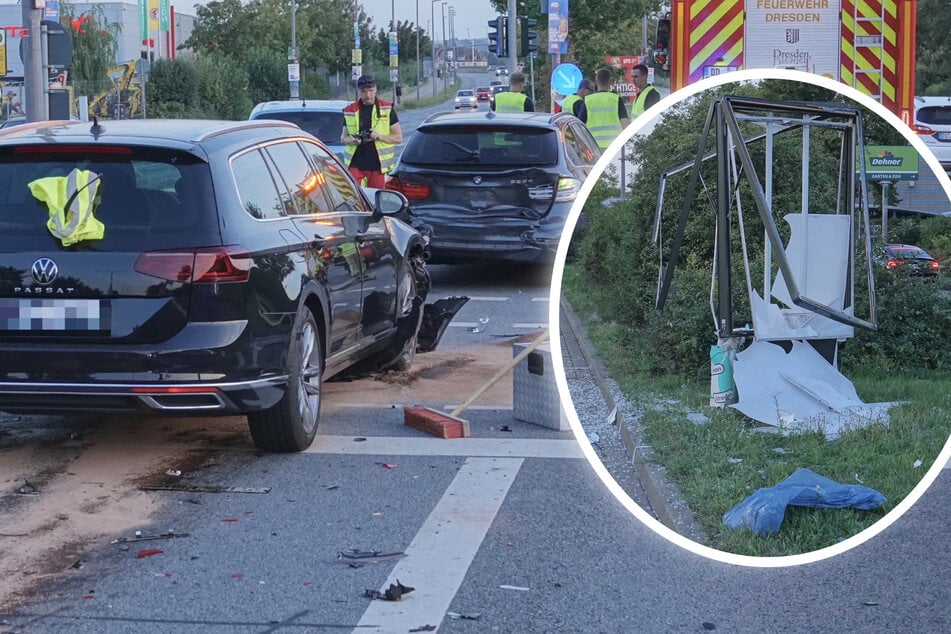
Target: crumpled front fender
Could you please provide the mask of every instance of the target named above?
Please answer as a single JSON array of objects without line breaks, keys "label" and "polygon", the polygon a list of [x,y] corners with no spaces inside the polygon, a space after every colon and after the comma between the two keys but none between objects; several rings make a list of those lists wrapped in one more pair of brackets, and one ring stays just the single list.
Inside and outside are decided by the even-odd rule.
[{"label": "crumpled front fender", "polygon": [[469,301],[468,297],[455,296],[441,299],[431,304],[425,304],[422,321],[417,336],[417,352],[429,352],[435,349],[449,324],[458,311]]}]

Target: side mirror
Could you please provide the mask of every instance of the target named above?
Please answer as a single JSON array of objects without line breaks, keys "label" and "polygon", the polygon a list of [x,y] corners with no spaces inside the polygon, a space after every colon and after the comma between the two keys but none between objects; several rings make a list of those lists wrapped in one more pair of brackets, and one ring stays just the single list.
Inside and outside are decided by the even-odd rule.
[{"label": "side mirror", "polygon": [[409,207],[408,201],[402,193],[392,190],[376,190],[374,196],[374,214],[381,217],[386,216],[408,217]]}]

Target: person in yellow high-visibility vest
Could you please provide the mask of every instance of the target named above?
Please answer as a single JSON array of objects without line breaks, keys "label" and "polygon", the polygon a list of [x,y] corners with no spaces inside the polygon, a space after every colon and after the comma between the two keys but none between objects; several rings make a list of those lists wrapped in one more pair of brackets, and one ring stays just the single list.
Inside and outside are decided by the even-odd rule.
[{"label": "person in yellow high-visibility vest", "polygon": [[644,64],[639,64],[632,69],[632,79],[634,84],[637,89],[637,95],[632,106],[632,116],[636,117],[644,113],[644,111],[657,103],[661,97],[660,92],[648,82],[648,67]]},{"label": "person in yellow high-visibility vest", "polygon": [[522,92],[526,83],[526,79],[524,74],[520,72],[514,72],[509,79],[509,91],[496,94],[494,99],[490,105],[491,110],[498,112],[534,112],[534,105],[532,99]]},{"label": "person in yellow high-visibility vest", "polygon": [[611,91],[611,85],[612,79],[610,70],[603,68],[596,72],[595,80],[599,91],[585,97],[585,106],[587,113],[586,124],[602,150],[608,147],[612,141],[630,122],[625,104],[619,95]]},{"label": "person in yellow high-visibility vest", "polygon": [[377,98],[376,80],[371,75],[362,75],[357,81],[359,99],[343,108],[344,120],[341,141],[345,146],[345,162],[349,170],[359,184],[380,189],[385,187],[386,175],[394,168],[396,161],[395,146],[404,140],[393,103]]},{"label": "person in yellow high-visibility vest", "polygon": [[588,79],[583,79],[580,83],[578,89],[574,94],[566,96],[562,101],[561,108],[562,112],[568,112],[579,118],[583,123],[587,118],[587,113],[584,99],[595,91],[595,86],[594,82]]}]

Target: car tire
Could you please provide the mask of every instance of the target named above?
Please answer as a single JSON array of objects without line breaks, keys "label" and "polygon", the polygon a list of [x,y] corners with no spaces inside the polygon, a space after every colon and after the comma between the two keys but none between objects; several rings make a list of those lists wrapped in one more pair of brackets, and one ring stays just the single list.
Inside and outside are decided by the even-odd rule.
[{"label": "car tire", "polygon": [[321,397],[321,382],[324,362],[320,335],[314,315],[307,307],[302,305],[295,321],[287,357],[288,381],[284,395],[278,403],[265,410],[249,413],[248,418],[249,427],[255,445],[265,452],[296,452],[305,450],[312,444],[318,428]]}]

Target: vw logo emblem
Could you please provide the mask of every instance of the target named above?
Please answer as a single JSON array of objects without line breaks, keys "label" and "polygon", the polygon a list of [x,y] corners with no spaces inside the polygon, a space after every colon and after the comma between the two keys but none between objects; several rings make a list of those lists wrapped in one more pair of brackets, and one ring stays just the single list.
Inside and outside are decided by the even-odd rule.
[{"label": "vw logo emblem", "polygon": [[473,179],[474,184],[478,185],[482,183],[483,179],[481,176],[474,176]]},{"label": "vw logo emblem", "polygon": [[37,260],[33,263],[31,273],[35,282],[41,285],[46,285],[52,283],[58,274],[58,267],[52,259],[43,257]]}]

